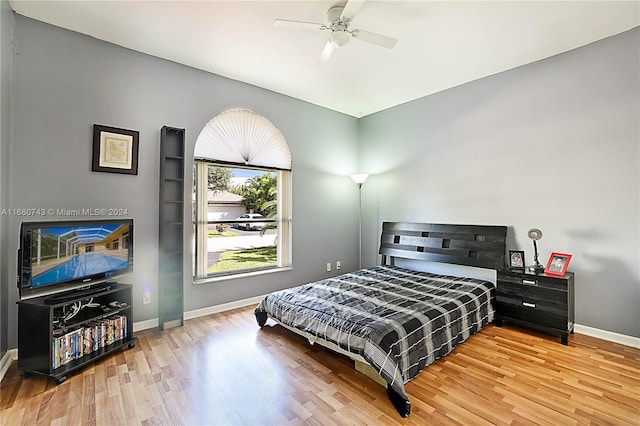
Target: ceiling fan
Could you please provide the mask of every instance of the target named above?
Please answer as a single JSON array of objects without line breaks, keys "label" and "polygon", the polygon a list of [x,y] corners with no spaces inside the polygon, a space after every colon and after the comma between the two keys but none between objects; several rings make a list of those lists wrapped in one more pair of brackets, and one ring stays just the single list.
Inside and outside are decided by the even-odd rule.
[{"label": "ceiling fan", "polygon": [[329,9],[327,13],[327,23],[325,24],[276,19],[273,25],[278,28],[284,28],[312,30],[329,31],[329,39],[324,48],[319,59],[319,63],[324,63],[329,59],[335,48],[340,48],[344,46],[349,42],[351,37],[361,40],[389,49],[393,48],[397,42],[397,39],[363,30],[357,29],[350,29],[349,24],[364,4],[366,0],[348,0],[345,6],[334,6]]}]

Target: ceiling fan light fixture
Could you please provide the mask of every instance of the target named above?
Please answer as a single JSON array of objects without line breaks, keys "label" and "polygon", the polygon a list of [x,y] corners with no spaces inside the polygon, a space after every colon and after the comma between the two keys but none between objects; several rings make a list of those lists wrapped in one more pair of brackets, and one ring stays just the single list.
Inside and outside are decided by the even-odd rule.
[{"label": "ceiling fan light fixture", "polygon": [[330,40],[334,47],[340,48],[341,47],[345,46],[349,41],[349,34],[345,31],[332,31],[330,35]]}]

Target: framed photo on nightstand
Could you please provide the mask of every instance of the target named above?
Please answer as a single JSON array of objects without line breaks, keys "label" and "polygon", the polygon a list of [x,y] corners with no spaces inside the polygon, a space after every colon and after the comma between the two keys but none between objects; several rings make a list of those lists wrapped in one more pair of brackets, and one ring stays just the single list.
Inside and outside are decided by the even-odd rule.
[{"label": "framed photo on nightstand", "polygon": [[509,267],[512,269],[524,269],[525,261],[525,257],[524,251],[519,251],[509,250]]},{"label": "framed photo on nightstand", "polygon": [[552,252],[545,268],[545,274],[561,276],[564,276],[567,270],[570,260],[572,256],[571,254]]}]

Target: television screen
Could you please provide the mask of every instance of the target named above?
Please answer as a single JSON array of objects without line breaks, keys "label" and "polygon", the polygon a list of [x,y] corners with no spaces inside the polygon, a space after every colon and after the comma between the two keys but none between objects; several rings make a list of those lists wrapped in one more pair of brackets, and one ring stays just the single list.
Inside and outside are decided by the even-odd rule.
[{"label": "television screen", "polygon": [[21,227],[21,243],[19,252],[18,281],[21,298],[61,292],[112,280],[116,277],[131,272],[133,265],[133,221],[129,219],[114,220],[69,221],[61,222],[24,222]]}]

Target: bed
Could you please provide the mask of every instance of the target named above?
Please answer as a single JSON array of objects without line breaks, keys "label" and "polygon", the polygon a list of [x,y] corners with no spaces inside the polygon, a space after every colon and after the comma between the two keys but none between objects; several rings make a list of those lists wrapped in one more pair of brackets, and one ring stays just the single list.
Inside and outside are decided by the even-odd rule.
[{"label": "bed", "polygon": [[486,280],[422,272],[397,263],[402,259],[413,261],[432,261],[491,269],[504,267],[506,226],[426,224],[393,222],[383,222],[380,249],[382,260],[380,265],[271,293],[262,300],[255,310],[257,322],[262,327],[269,318],[308,339],[310,343],[318,343],[344,354],[375,371],[386,382],[389,399],[403,417],[410,415],[411,405],[404,387],[405,383],[416,377],[422,369],[445,355],[493,320],[494,283]]}]

